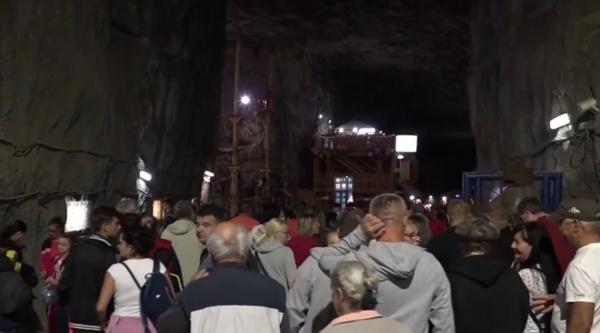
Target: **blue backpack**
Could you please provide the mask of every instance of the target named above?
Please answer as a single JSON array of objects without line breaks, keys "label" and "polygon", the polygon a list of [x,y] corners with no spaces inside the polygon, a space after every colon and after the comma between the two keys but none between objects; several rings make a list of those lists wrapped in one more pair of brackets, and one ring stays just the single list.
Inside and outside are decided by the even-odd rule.
[{"label": "blue backpack", "polygon": [[156,259],[154,259],[152,272],[146,276],[146,280],[142,287],[139,283],[133,273],[125,263],[122,263],[129,273],[140,290],[140,309],[142,321],[146,332],[148,332],[148,320],[150,320],[154,325],[161,314],[162,315],[174,302],[174,298],[167,279],[160,271],[160,262]]}]

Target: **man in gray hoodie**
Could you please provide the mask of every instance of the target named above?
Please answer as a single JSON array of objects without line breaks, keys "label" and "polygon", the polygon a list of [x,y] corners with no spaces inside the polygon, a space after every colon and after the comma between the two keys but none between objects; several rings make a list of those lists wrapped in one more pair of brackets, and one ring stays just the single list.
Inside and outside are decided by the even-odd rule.
[{"label": "man in gray hoodie", "polygon": [[177,220],[168,226],[163,232],[161,237],[172,242],[173,247],[180,264],[181,268],[184,285],[187,285],[197,271],[201,253],[204,248],[196,236],[196,226],[193,221],[193,209],[189,202],[180,201],[175,206],[175,213]]},{"label": "man in gray hoodie", "polygon": [[[319,263],[325,273],[329,274],[340,261],[358,260],[377,274],[380,280],[377,292],[378,305],[377,310],[382,314],[404,323],[410,327],[414,333],[455,333],[451,298],[450,285],[442,267],[434,257],[423,249],[404,241],[404,226],[408,212],[405,202],[402,198],[394,194],[381,194],[371,201],[368,214],[363,221],[363,228],[358,228],[339,243],[328,248],[322,253]],[[370,241],[363,230],[368,225],[382,225],[381,231],[375,232],[375,239]]]}]

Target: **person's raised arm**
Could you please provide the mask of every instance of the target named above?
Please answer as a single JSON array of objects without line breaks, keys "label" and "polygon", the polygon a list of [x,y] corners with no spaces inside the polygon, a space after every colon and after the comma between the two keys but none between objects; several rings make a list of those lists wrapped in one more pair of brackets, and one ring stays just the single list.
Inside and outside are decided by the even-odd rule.
[{"label": "person's raised arm", "polygon": [[345,256],[358,250],[362,245],[367,244],[370,239],[376,239],[384,233],[384,223],[377,217],[371,214],[367,214],[362,220],[359,226],[353,231],[341,240],[339,243],[331,245],[325,249],[319,261],[319,265],[325,274],[329,274],[342,259]]}]

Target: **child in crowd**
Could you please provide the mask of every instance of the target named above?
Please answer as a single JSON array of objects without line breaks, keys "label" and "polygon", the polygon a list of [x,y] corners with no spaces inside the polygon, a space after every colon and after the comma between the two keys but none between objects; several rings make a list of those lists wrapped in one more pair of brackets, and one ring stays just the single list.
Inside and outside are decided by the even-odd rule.
[{"label": "child in crowd", "polygon": [[66,260],[73,245],[73,239],[70,235],[64,234],[60,234],[56,239],[57,257],[54,258],[53,270],[46,278],[46,289],[48,308],[48,333],[64,333],[68,332],[68,322],[66,309],[56,300],[56,290],[62,274]]}]

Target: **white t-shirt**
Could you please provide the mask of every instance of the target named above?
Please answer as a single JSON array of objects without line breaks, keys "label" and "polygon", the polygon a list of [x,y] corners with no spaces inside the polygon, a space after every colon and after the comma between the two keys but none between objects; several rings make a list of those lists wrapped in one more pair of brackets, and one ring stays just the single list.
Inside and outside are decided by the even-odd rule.
[{"label": "white t-shirt", "polygon": [[569,265],[565,274],[557,290],[555,303],[553,308],[552,329],[552,333],[564,333],[567,331],[566,326],[566,322],[569,317],[569,309],[568,304],[577,302],[590,303],[594,303],[594,315],[591,333],[600,333],[600,243],[593,243],[578,249],[578,250],[573,260]]},{"label": "white t-shirt", "polygon": [[[110,266],[107,272],[112,276],[115,281],[115,291],[114,298],[115,310],[112,314],[125,317],[140,317],[140,290],[123,264],[118,263]],[[140,286],[143,286],[153,268],[153,259],[143,258],[145,259],[129,259],[124,261],[135,276]],[[164,273],[167,269],[160,263],[160,272]]]}]

